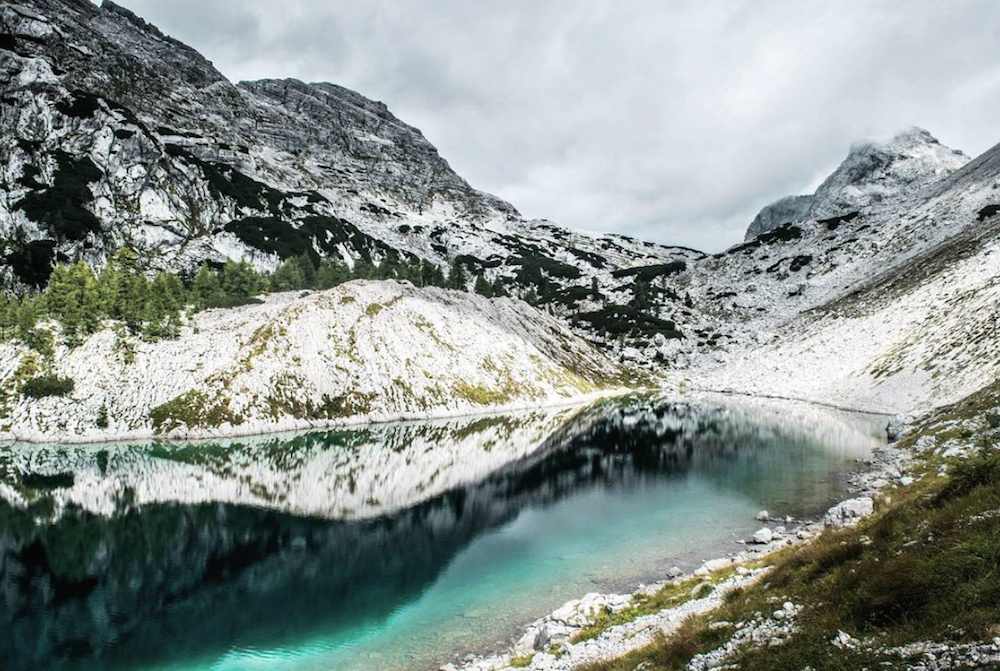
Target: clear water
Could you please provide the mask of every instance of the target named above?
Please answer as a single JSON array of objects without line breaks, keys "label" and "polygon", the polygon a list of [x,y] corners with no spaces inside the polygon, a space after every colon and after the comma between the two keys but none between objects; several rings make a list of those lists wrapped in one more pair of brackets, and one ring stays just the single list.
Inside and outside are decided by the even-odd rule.
[{"label": "clear water", "polygon": [[459,653],[501,647],[526,623],[585,592],[619,590],[739,548],[734,541],[753,533],[759,509],[798,516],[816,515],[845,492],[845,477],[877,442],[874,422],[799,406],[736,402],[677,402],[641,397],[592,407],[503,417],[404,424],[226,444],[105,446],[94,448],[11,446],[0,455],[0,563],[0,658],[8,669],[258,669],[384,671],[435,669]]}]

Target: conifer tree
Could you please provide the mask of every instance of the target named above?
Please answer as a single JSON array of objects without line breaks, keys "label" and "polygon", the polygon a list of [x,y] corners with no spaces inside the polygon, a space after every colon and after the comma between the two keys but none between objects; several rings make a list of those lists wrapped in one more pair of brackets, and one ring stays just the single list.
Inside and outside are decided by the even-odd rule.
[{"label": "conifer tree", "polygon": [[223,267],[221,281],[223,291],[228,298],[243,300],[253,297],[263,291],[265,285],[263,279],[248,262],[228,260]]},{"label": "conifer tree", "polygon": [[376,269],[370,260],[364,258],[360,258],[355,261],[352,274],[352,279],[373,279],[375,276]]},{"label": "conifer tree", "polygon": [[137,334],[141,333],[146,311],[146,306],[148,295],[148,282],[143,274],[137,272],[122,276],[119,282],[118,300],[119,304],[118,310],[120,318],[132,333]]},{"label": "conifer tree", "polygon": [[476,276],[474,287],[474,292],[489,298],[494,296],[491,285],[482,274]]},{"label": "conifer tree", "polygon": [[398,277],[399,271],[399,259],[394,255],[388,255],[382,259],[382,260],[378,267],[376,274],[377,279],[392,279]]},{"label": "conifer tree", "polygon": [[97,330],[101,317],[101,311],[96,279],[88,265],[80,262],[72,266],[58,265],[53,271],[43,295],[47,314],[60,323],[65,341],[70,347],[79,344],[83,339]]},{"label": "conifer tree", "polygon": [[270,283],[272,291],[288,291],[305,289],[308,285],[307,280],[302,266],[299,262],[298,257],[287,259],[282,263],[270,277]]},{"label": "conifer tree", "polygon": [[9,297],[4,293],[0,291],[0,338],[7,339],[14,337],[17,321],[17,310],[19,305],[16,298]]},{"label": "conifer tree", "polygon": [[349,280],[350,278],[350,272],[346,265],[337,259],[328,257],[323,259],[317,272],[315,282],[315,288],[322,290],[332,288]]},{"label": "conifer tree", "polygon": [[191,289],[192,301],[197,309],[205,309],[214,305],[218,305],[224,299],[224,295],[218,273],[205,263],[199,269],[193,280]]},{"label": "conifer tree", "polygon": [[498,276],[494,281],[492,287],[492,295],[497,298],[509,296],[504,285],[501,277]]},{"label": "conifer tree", "polygon": [[451,267],[447,283],[447,288],[465,291],[467,290],[467,281],[464,269],[461,263],[456,260]]},{"label": "conifer tree", "polygon": [[149,284],[143,313],[144,335],[151,339],[166,338],[174,338],[179,335],[180,323],[180,311],[183,306],[183,288],[176,276],[171,273],[161,272]]},{"label": "conifer tree", "polygon": [[633,307],[642,312],[646,311],[649,307],[648,288],[645,282],[637,280],[633,287]]}]

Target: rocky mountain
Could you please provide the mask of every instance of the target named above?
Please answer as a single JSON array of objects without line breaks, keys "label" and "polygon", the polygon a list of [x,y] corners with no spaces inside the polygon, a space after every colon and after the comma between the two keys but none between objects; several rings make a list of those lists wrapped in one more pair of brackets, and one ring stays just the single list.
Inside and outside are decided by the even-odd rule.
[{"label": "rocky mountain", "polygon": [[245,258],[263,270],[273,269],[282,259],[301,253],[378,261],[386,256],[417,257],[442,265],[460,262],[470,274],[503,281],[516,296],[534,288],[559,310],[589,293],[566,290],[591,286],[593,278],[609,289],[618,284],[611,273],[625,267],[682,262],[703,256],[696,251],[638,242],[623,236],[578,234],[544,222],[523,220],[511,204],[476,190],[456,174],[421,133],[391,114],[385,105],[333,84],[278,80],[230,83],[203,57],[109,0],[97,7],[87,0],[26,0],[0,8],[0,67],[5,75],[0,90],[3,172],[0,181],[0,234],[4,238],[5,284],[18,290],[43,284],[54,261],[82,258],[98,266],[116,247],[128,243],[144,254],[150,267],[189,272],[200,263]]},{"label": "rocky mountain", "polygon": [[814,194],[785,197],[765,207],[752,222],[744,238],[749,241],[784,224],[836,216],[874,206],[905,192],[914,190],[947,176],[968,162],[969,158],[960,151],[951,149],[943,145],[926,130],[914,127],[900,133],[886,143],[868,141],[854,144],[845,160],[818,188]]},{"label": "rocky mountain", "polygon": [[992,382],[1000,365],[1000,344],[994,324],[995,307],[1000,298],[1000,144],[942,180],[908,194],[902,204],[858,216],[777,229],[791,239],[778,245],[793,259],[812,254],[809,263],[800,262],[800,309],[774,324],[762,347],[746,348],[710,374],[713,386],[895,412],[910,412],[953,402]]},{"label": "rocky mountain", "polygon": [[[815,319],[831,305],[852,305],[882,278],[955,272],[957,254],[988,246],[996,203],[997,167],[993,152],[972,161],[920,129],[909,129],[886,143],[858,143],[813,195],[784,198],[760,212],[744,243],[714,255],[617,236],[581,233],[544,221],[523,219],[513,206],[473,188],[453,171],[420,131],[399,120],[382,104],[335,85],[284,80],[230,83],[204,57],[109,1],[97,7],[86,0],[26,0],[0,7],[0,280],[18,293],[43,285],[54,263],[82,259],[98,267],[121,245],[134,246],[148,267],[188,273],[201,264],[242,258],[267,271],[291,256],[338,257],[347,263],[396,257],[464,267],[470,288],[476,276],[502,284],[513,297],[527,298],[573,333],[625,364],[685,373],[706,387],[751,385],[779,396],[779,378],[758,379],[768,367],[751,357],[794,350],[806,332],[821,338],[847,338],[827,321]],[[904,299],[879,317],[887,321],[929,314],[935,302],[946,300],[948,281],[903,313]],[[851,351],[860,357],[853,379],[873,390],[872,357],[882,356],[860,345]],[[800,393],[829,400],[848,391],[821,391],[837,377],[831,373]],[[963,276],[989,282],[990,255],[979,258]],[[924,386],[909,402],[931,402]],[[413,406],[388,404],[381,412],[409,411]],[[788,370],[798,359],[785,357],[774,370]],[[502,331],[510,325],[491,318],[487,328]],[[958,330],[974,316],[953,314]],[[909,339],[916,331],[908,327],[897,336]]]}]

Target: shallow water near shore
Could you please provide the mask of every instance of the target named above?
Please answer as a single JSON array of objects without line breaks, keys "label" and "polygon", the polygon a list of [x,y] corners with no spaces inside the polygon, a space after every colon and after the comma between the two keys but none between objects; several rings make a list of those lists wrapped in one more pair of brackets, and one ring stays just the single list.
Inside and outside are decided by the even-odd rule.
[{"label": "shallow water near shore", "polygon": [[459,654],[504,647],[520,626],[587,592],[625,590],[662,577],[671,566],[691,567],[740,548],[734,542],[758,529],[757,511],[812,518],[846,495],[846,477],[880,440],[880,420],[793,404],[732,399],[676,400],[641,396],[601,401],[587,408],[564,408],[499,416],[407,423],[219,443],[0,447],[0,658],[9,669],[264,669],[364,671],[432,670]]}]

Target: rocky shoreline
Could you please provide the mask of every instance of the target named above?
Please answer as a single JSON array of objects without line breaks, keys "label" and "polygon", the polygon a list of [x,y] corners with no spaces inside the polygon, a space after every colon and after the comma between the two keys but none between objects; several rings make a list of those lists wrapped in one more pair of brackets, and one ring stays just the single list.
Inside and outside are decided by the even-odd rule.
[{"label": "rocky shoreline", "polygon": [[[506,671],[514,669],[529,669],[535,671],[569,671],[583,664],[614,658],[644,646],[658,636],[672,634],[689,616],[705,613],[719,607],[729,592],[749,586],[766,576],[770,569],[754,565],[768,555],[791,546],[808,542],[827,527],[852,526],[874,511],[876,500],[890,498],[894,489],[912,484],[913,478],[902,475],[913,455],[891,445],[907,431],[908,420],[894,417],[887,425],[889,444],[875,448],[862,469],[849,478],[849,490],[853,496],[831,507],[821,520],[797,520],[789,516],[773,517],[765,510],[756,517],[763,525],[751,538],[739,541],[746,548],[706,562],[690,573],[675,567],[670,570],[666,579],[640,587],[628,594],[591,593],[569,602],[525,627],[506,651],[480,655],[470,654],[441,666],[439,671]],[[790,603],[775,604],[774,612],[755,621],[737,623],[719,622],[712,625],[734,629],[727,645],[710,653],[694,658],[688,668],[699,670],[718,667],[729,653],[746,643],[779,640],[794,630],[794,618],[801,606]],[[679,605],[608,627],[595,636],[584,639],[584,631],[600,619],[622,613],[639,599],[650,596],[669,586],[680,587],[686,583],[692,584],[688,597]]]}]

